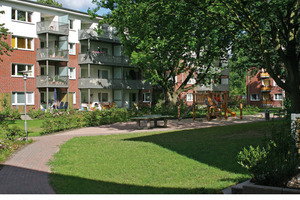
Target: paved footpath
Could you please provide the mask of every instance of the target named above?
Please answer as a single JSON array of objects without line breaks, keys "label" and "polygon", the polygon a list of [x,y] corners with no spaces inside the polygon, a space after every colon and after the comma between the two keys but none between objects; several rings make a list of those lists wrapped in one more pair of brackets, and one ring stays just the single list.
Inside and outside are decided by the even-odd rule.
[{"label": "paved footpath", "polygon": [[[205,120],[198,120],[194,121],[190,119],[185,119],[181,121],[173,120],[168,120],[168,128],[160,128],[136,130],[137,127],[136,122],[116,123],[111,125],[107,125],[96,127],[83,128],[45,136],[36,137],[32,138],[35,142],[26,146],[11,156],[3,165],[3,167],[0,171],[0,194],[55,194],[49,182],[49,175],[51,171],[48,161],[52,159],[54,154],[59,151],[59,147],[68,140],[74,137],[116,134],[125,134],[139,132],[159,131],[164,130],[164,131],[184,129],[201,128],[215,126],[221,126],[233,124],[246,123],[256,121],[265,120],[260,116],[244,116],[243,120],[236,118],[230,118],[227,120],[213,120],[209,122]],[[163,122],[158,121],[158,125],[163,125]],[[142,126],[146,127],[146,123],[141,123]]]}]

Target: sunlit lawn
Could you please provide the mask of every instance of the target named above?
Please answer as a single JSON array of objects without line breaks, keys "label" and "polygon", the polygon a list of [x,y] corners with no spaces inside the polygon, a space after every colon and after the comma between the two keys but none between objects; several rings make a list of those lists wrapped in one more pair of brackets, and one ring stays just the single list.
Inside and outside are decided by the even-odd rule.
[{"label": "sunlit lawn", "polygon": [[105,194],[148,193],[152,194],[163,193],[220,193],[221,190],[249,178],[249,174],[237,163],[236,156],[239,151],[245,146],[252,144],[256,145],[260,143],[266,131],[266,126],[271,122],[256,123],[190,130],[166,132],[138,133],[122,135],[116,135],[74,138],[63,145],[60,150],[55,156],[55,159],[50,163],[54,172],[51,176],[51,183],[57,193],[66,193]]},{"label": "sunlit lawn", "polygon": [[[40,132],[42,131],[41,127],[43,122],[43,120],[39,120],[35,119],[36,120],[27,120],[27,127],[28,135],[29,137],[40,136]],[[15,120],[13,121],[8,121],[10,127],[11,126],[17,126],[22,129],[25,130],[25,121],[23,120]]]}]

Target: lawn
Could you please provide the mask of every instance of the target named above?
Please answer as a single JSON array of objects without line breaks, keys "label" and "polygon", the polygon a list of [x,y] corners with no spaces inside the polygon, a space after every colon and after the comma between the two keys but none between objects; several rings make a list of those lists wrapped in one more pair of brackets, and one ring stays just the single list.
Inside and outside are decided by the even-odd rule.
[{"label": "lawn", "polygon": [[53,173],[50,177],[52,186],[58,194],[149,194],[200,193],[220,193],[223,189],[249,178],[249,174],[237,163],[236,155],[244,146],[260,144],[271,122],[260,122],[256,123],[198,129],[181,131],[162,132],[140,133],[117,135],[86,137],[74,138],[63,145],[50,163]]},{"label": "lawn", "polygon": [[[41,131],[42,131],[41,127],[43,122],[43,120],[39,120],[35,119],[36,120],[27,120],[27,124],[28,136],[31,137],[40,136]],[[17,126],[22,129],[25,130],[25,121],[23,120],[10,120],[12,121],[8,121],[10,127],[11,126]]]}]

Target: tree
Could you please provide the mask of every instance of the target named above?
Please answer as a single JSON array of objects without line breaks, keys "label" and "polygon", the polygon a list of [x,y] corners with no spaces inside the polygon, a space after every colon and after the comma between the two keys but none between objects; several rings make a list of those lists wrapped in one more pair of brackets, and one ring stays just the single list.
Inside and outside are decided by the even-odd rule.
[{"label": "tree", "polygon": [[[278,85],[285,90],[291,101],[291,105],[293,112],[300,112],[300,65],[300,56],[299,27],[300,23],[299,14],[299,0],[258,0],[254,1],[250,0],[211,0],[208,10],[209,15],[214,16],[221,26],[225,26],[231,29],[231,33],[236,35],[233,45],[233,53],[235,57],[245,53],[240,50],[247,51],[250,57],[254,57],[256,61],[260,61],[260,66],[255,67],[265,68]],[[200,0],[193,4],[198,8],[202,9]]]},{"label": "tree", "polygon": [[[3,55],[11,56],[8,53],[13,51],[13,48],[7,44],[6,39],[7,41],[8,29],[4,27],[5,24],[3,23],[1,24],[0,25],[0,53],[1,57]],[[0,14],[4,14],[4,11],[0,11]],[[3,62],[3,60],[0,56],[0,61]]]},{"label": "tree", "polygon": [[[201,11],[191,6],[191,4],[184,1],[143,0],[139,1],[110,0],[93,0],[98,6],[110,9],[111,13],[105,16],[101,23],[107,23],[115,27],[123,45],[125,54],[130,55],[131,59],[131,63],[141,69],[146,80],[150,81],[153,85],[157,85],[162,88],[165,96],[166,104],[173,105],[176,101],[179,94],[195,87],[196,85],[203,84],[211,78],[209,74],[215,74],[220,65],[220,58],[226,57],[229,44],[229,38],[224,38],[223,33],[227,31],[222,27],[215,24],[207,14],[205,10]],[[187,73],[185,80],[181,83],[176,83],[175,78],[180,73]],[[196,81],[195,85],[186,85],[191,78],[195,78]],[[92,17],[97,10],[90,11]],[[205,2],[201,6],[206,7]],[[178,84],[176,88],[175,84]]]},{"label": "tree", "polygon": [[62,7],[62,3],[60,3],[54,0],[37,0],[38,3],[43,3],[44,4],[51,5],[59,7]]}]

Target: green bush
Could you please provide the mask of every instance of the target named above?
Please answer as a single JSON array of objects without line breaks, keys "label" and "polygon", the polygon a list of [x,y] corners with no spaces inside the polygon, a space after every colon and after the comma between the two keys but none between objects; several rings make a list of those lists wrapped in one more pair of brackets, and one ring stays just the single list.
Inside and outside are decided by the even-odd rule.
[{"label": "green bush", "polygon": [[25,132],[20,128],[16,126],[9,127],[8,124],[9,123],[3,122],[1,126],[3,135],[5,135],[8,140],[12,141],[16,141],[18,139],[24,140],[25,136]]},{"label": "green bush", "polygon": [[2,103],[2,107],[4,108],[3,111],[0,111],[0,116],[1,120],[13,120],[20,119],[21,117],[21,115],[17,109],[12,109],[6,98],[4,98],[1,103]]},{"label": "green bush", "polygon": [[287,182],[291,177],[297,173],[297,167],[299,163],[299,159],[297,151],[296,143],[295,134],[291,132],[290,121],[287,120],[282,123],[273,124],[273,125],[270,129],[271,137],[266,139],[262,147],[254,147],[244,148],[238,155],[238,163],[243,167],[247,169],[251,174],[253,181],[259,184],[275,186],[285,186]]}]

